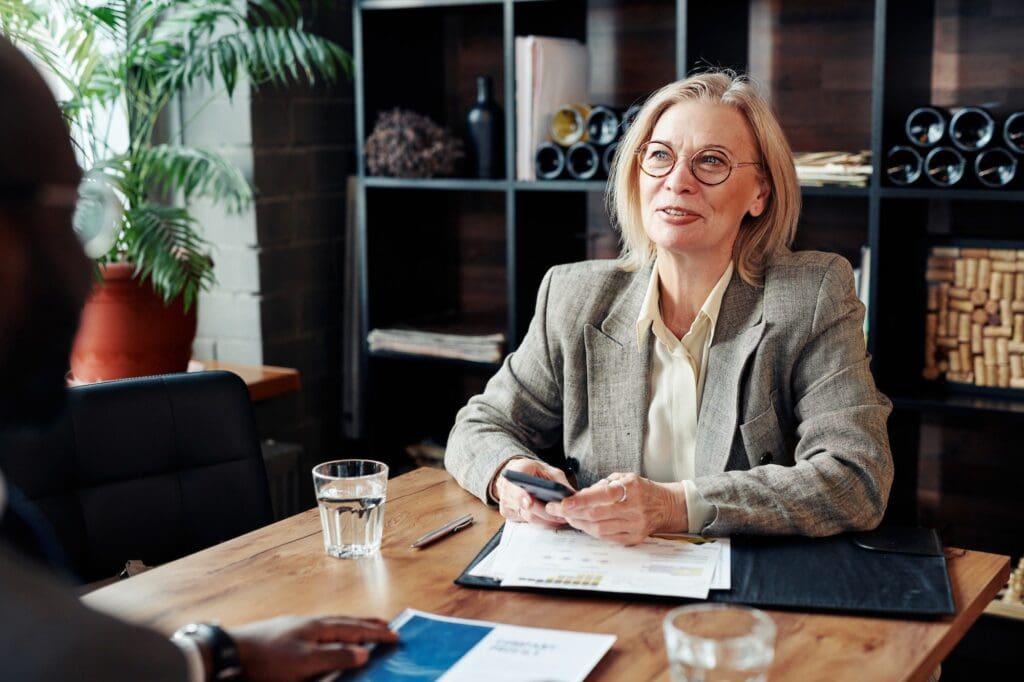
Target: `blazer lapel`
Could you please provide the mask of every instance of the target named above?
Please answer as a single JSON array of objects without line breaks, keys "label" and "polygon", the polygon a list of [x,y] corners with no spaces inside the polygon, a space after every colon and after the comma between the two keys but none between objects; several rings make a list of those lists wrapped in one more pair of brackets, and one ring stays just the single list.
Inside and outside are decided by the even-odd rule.
[{"label": "blazer lapel", "polygon": [[[593,464],[584,468],[600,477],[615,471],[641,471],[641,453],[646,425],[650,347],[648,342],[642,351],[637,348],[636,323],[651,273],[649,266],[636,272],[610,308],[607,316],[599,328],[589,324],[583,329],[586,348],[589,411]],[[594,481],[579,481],[584,486]]]},{"label": "blazer lapel", "polygon": [[724,471],[727,465],[739,417],[740,384],[749,359],[758,346],[765,330],[763,315],[763,289],[748,285],[735,273],[724,295],[709,354],[704,391],[698,420],[696,448],[696,473],[698,477]]}]

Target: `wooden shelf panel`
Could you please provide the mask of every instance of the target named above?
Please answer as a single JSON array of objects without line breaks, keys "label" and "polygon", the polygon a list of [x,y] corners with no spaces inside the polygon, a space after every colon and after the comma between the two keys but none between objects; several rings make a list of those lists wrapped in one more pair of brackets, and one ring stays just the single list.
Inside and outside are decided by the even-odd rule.
[{"label": "wooden shelf panel", "polygon": [[508,182],[503,180],[483,180],[467,178],[401,178],[377,176],[365,176],[363,181],[367,187],[380,188],[413,189],[453,191],[506,191],[508,187]]},{"label": "wooden shelf panel", "polygon": [[428,9],[436,7],[494,5],[503,5],[505,0],[363,0],[359,3],[362,10]]},{"label": "wooden shelf panel", "polygon": [[1019,415],[1024,417],[1024,401],[976,396],[958,395],[956,396],[931,396],[903,397],[895,396],[891,398],[896,408],[906,410],[928,412],[932,411],[963,414],[974,413],[988,413],[1002,415]]},{"label": "wooden shelf panel", "polygon": [[869,197],[871,190],[867,187],[852,187],[827,185],[825,186],[800,186],[802,196],[825,197],[852,198]]},{"label": "wooden shelf panel", "polygon": [[520,191],[587,192],[605,192],[607,184],[605,180],[591,180],[587,181],[575,180],[541,180],[537,181],[516,181],[513,185],[514,189]]},{"label": "wooden shelf panel", "polygon": [[500,368],[501,363],[483,362],[454,358],[388,351],[368,351],[369,357],[380,360],[393,360],[432,364],[449,365],[477,369],[491,373]]},{"label": "wooden shelf panel", "polygon": [[878,191],[880,197],[885,198],[960,201],[1024,202],[1024,191],[1010,191],[975,189],[913,188],[881,187]]}]

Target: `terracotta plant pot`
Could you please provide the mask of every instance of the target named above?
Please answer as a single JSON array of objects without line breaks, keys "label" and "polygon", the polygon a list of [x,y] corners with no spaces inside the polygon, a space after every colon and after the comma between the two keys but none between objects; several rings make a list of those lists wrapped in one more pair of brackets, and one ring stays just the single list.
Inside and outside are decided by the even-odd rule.
[{"label": "terracotta plant pot", "polygon": [[135,265],[124,263],[112,263],[101,266],[104,282],[96,284],[85,305],[78,333],[72,350],[71,368],[74,381],[90,382],[186,371],[197,326],[196,304],[185,314],[181,296],[167,305],[147,282],[140,282],[131,278]]}]

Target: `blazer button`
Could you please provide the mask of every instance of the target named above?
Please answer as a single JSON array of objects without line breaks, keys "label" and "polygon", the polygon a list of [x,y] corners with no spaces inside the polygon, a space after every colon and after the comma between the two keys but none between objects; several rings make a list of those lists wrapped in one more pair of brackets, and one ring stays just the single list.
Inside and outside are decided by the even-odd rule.
[{"label": "blazer button", "polygon": [[761,455],[759,460],[759,464],[762,465],[770,464],[773,460],[773,456],[771,452],[766,452]]},{"label": "blazer button", "polygon": [[568,457],[566,460],[566,464],[567,468],[571,473],[575,474],[579,472],[579,460],[574,457]]}]

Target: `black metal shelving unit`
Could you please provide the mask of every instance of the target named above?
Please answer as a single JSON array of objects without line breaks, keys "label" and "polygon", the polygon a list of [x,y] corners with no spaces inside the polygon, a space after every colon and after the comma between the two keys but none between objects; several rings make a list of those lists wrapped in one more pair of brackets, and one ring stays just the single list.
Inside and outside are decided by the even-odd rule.
[{"label": "black metal shelving unit", "polygon": [[[1024,409],[1014,398],[949,395],[921,381],[924,294],[922,253],[935,234],[1006,238],[1012,228],[999,226],[1002,218],[1024,225],[1024,191],[958,190],[889,187],[877,169],[886,149],[901,140],[904,116],[914,107],[930,101],[938,0],[876,0],[872,3],[734,0],[711,3],[695,0],[490,0],[465,1],[359,0],[353,3],[357,161],[359,172],[357,216],[361,270],[361,338],[373,327],[401,321],[389,306],[398,299],[389,286],[417,294],[432,281],[423,259],[453,257],[440,264],[467,279],[486,269],[488,280],[461,280],[447,306],[463,316],[478,317],[482,327],[506,334],[510,351],[520,342],[530,320],[537,284],[549,265],[587,257],[587,233],[605,182],[526,182],[515,180],[515,36],[530,34],[576,37],[596,51],[612,45],[623,72],[610,104],[621,106],[702,62],[747,70],[751,65],[751,7],[774,12],[794,4],[840,33],[847,30],[843,12],[865,12],[869,28],[861,51],[870,68],[870,100],[863,117],[876,170],[866,188],[804,187],[803,194],[813,244],[827,243],[834,223],[841,248],[866,243],[871,251],[868,346],[881,388],[896,399],[891,435],[899,463],[893,508],[896,517],[911,518],[916,483],[918,423],[922,414],[950,412],[1016,418]],[[398,105],[424,113],[455,129],[471,102],[469,90],[474,73],[491,73],[505,117],[505,177],[493,180],[458,178],[407,180],[367,176],[362,146],[378,112]],[[403,433],[394,426],[390,397],[403,387],[380,384],[381,372],[400,375],[395,381],[413,381],[417,359],[389,354],[370,353],[363,343],[363,374],[373,456],[389,459]],[[465,393],[483,386],[462,376],[482,374],[479,367],[423,359],[423,372],[463,386]],[[465,395],[454,395],[452,405],[435,410],[441,438]],[[475,287],[493,297],[493,306],[457,298]],[[431,239],[409,236],[427,231],[446,244],[438,248]],[[466,237],[486,233],[482,244]],[[402,372],[384,368],[400,362]]]}]

